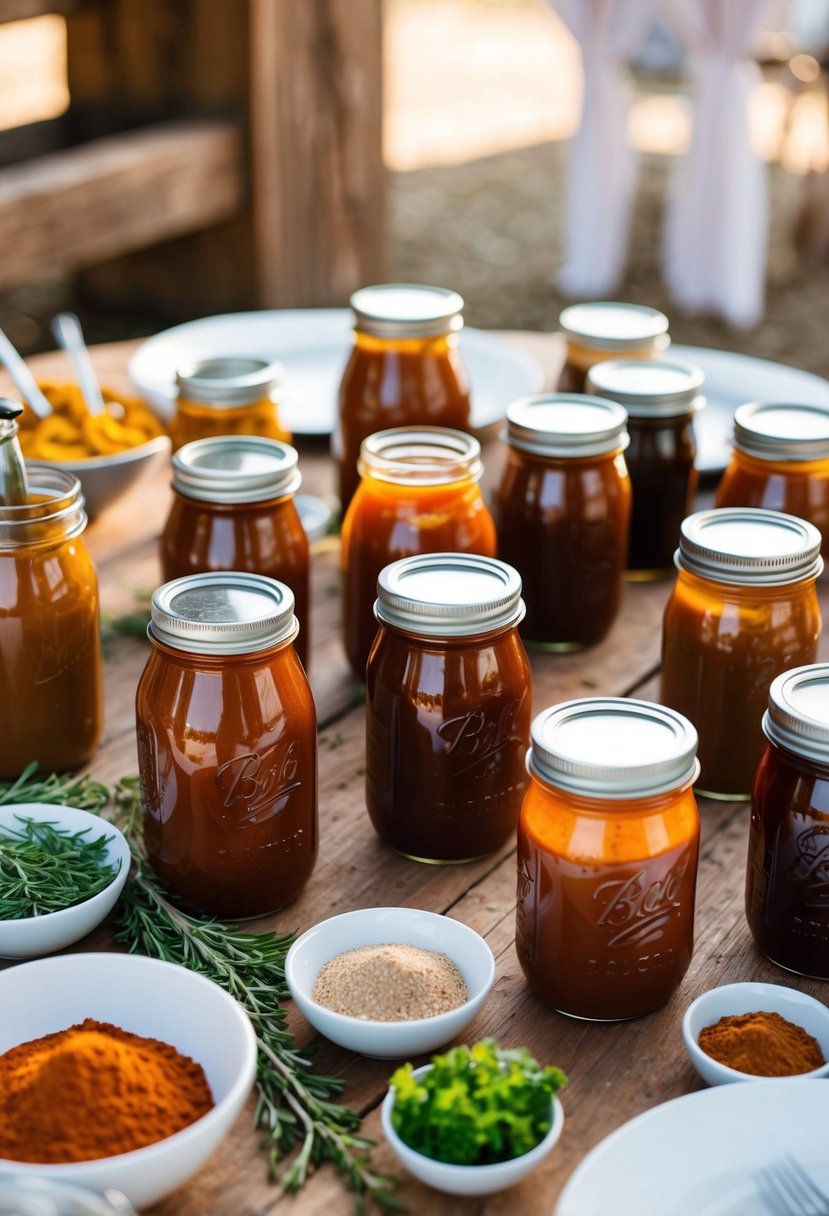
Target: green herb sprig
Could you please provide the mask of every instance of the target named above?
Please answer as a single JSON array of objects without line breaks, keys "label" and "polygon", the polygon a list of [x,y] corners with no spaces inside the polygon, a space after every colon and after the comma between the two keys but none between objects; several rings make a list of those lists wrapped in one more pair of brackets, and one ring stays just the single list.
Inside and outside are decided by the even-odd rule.
[{"label": "green herb sprig", "polygon": [[107,851],[112,835],[88,839],[89,828],[73,832],[50,821],[40,821],[17,813],[11,817],[14,822],[0,825],[0,920],[14,920],[45,915],[82,903],[106,888],[114,879],[118,867],[107,862]]},{"label": "green herb sprig", "polygon": [[396,1070],[390,1081],[395,1093],[391,1122],[400,1137],[408,1146],[432,1159],[460,1165],[484,1165],[513,1159],[533,1149],[550,1130],[552,1098],[568,1083],[563,1071],[551,1066],[542,1068],[527,1049],[502,1050],[493,1039],[485,1039],[471,1047],[459,1046],[433,1058],[431,1070],[416,1079],[411,1063]]}]

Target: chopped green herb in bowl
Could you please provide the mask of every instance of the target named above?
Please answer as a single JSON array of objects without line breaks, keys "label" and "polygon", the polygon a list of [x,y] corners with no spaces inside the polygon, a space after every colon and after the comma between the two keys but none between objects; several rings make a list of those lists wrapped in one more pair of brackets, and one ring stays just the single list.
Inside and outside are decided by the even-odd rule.
[{"label": "chopped green herb in bowl", "polygon": [[383,1129],[401,1163],[427,1184],[458,1194],[484,1194],[507,1187],[531,1171],[552,1148],[561,1131],[564,1116],[556,1096],[568,1081],[562,1070],[551,1066],[541,1067],[527,1049],[503,1050],[494,1040],[486,1039],[471,1047],[459,1046],[433,1058],[431,1064],[414,1071],[409,1063],[394,1073],[383,1109]]}]

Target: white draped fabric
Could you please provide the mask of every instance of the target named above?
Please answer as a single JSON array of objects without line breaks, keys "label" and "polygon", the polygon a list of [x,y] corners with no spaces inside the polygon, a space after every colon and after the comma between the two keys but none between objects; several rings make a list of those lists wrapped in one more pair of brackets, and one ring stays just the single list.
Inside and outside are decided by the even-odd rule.
[{"label": "white draped fabric", "polygon": [[626,132],[627,106],[624,60],[640,46],[652,15],[652,0],[550,0],[581,47],[584,70],[584,96],[581,123],[571,145],[568,172],[564,263],[558,279],[562,290],[571,295],[602,298],[612,291],[622,277],[634,180],[634,166]]},{"label": "white draped fabric", "polygon": [[749,57],[768,5],[766,0],[660,0],[660,8],[683,44],[692,52],[693,86],[693,125],[690,152],[676,163],[665,226],[664,268],[667,285],[675,302],[690,310],[711,309],[736,326],[751,326],[760,320],[763,308],[767,234],[767,194],[765,166],[750,145],[749,100],[752,89],[760,82],[759,68]]}]

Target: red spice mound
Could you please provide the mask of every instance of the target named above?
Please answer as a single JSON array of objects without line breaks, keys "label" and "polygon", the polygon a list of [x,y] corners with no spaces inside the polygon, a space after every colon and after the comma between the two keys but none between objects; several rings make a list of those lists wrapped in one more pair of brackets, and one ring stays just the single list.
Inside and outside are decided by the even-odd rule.
[{"label": "red spice mound", "polygon": [[800,1026],[790,1022],[779,1014],[762,1011],[723,1017],[716,1024],[703,1028],[699,1036],[699,1045],[705,1053],[726,1066],[751,1075],[773,1077],[800,1074],[821,1066],[826,1062],[818,1041]]}]

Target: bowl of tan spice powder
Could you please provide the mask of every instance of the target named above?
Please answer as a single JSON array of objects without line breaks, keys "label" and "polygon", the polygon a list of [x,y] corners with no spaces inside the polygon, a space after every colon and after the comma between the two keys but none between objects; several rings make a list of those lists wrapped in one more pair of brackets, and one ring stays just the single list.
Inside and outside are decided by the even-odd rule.
[{"label": "bowl of tan spice powder", "polygon": [[709,1085],[793,1076],[819,1078],[829,1076],[829,1010],[822,1002],[803,992],[787,986],[758,982],[743,982],[718,987],[705,992],[690,1005],[683,1020],[683,1034],[690,1059],[700,1076]]},{"label": "bowl of tan spice powder", "polygon": [[495,980],[495,966],[492,952],[482,937],[460,921],[424,910],[392,907],[355,910],[323,921],[297,939],[286,957],[285,977],[297,1006],[316,1030],[338,1045],[368,1057],[395,1059],[435,1050],[457,1037],[479,1012]]}]

